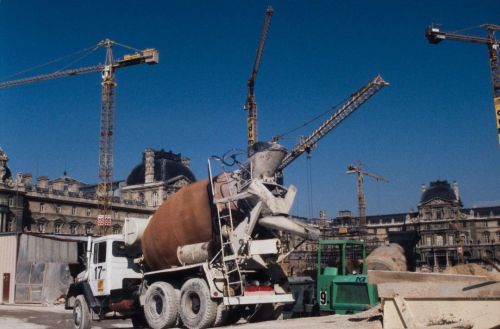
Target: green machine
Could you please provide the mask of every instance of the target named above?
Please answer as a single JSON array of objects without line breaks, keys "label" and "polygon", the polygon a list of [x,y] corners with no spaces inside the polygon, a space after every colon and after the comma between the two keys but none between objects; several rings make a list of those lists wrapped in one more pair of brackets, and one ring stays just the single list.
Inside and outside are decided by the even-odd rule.
[{"label": "green machine", "polygon": [[351,314],[360,312],[369,309],[378,303],[378,294],[376,285],[372,284],[368,284],[368,279],[366,267],[366,254],[364,242],[357,240],[320,240],[318,246],[317,269],[317,301],[319,305],[320,312],[332,312],[338,314]]}]

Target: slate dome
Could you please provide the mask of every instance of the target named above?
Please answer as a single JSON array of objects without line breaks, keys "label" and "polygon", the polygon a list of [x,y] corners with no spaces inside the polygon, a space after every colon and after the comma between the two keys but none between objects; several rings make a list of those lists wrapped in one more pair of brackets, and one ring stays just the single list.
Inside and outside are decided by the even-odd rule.
[{"label": "slate dome", "polygon": [[[182,157],[178,154],[162,151],[154,151],[154,181],[167,181],[181,175],[185,177],[192,182],[196,182],[196,178],[189,168],[182,164]],[[142,163],[133,168],[127,178],[126,183],[128,185],[137,185],[145,183],[145,157],[144,155]]]},{"label": "slate dome", "polygon": [[421,199],[421,203],[425,203],[433,199],[440,199],[452,202],[457,201],[456,195],[450,185],[447,181],[440,181],[430,182],[430,187],[423,193]]}]

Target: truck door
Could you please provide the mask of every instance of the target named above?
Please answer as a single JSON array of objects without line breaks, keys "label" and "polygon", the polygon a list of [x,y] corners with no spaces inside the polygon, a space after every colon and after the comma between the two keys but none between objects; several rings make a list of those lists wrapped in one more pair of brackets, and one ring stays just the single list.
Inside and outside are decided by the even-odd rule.
[{"label": "truck door", "polygon": [[107,275],[106,257],[107,255],[106,241],[94,243],[92,262],[89,273],[89,279],[92,291],[97,296],[102,295],[106,295],[107,286],[108,284],[106,279]]}]

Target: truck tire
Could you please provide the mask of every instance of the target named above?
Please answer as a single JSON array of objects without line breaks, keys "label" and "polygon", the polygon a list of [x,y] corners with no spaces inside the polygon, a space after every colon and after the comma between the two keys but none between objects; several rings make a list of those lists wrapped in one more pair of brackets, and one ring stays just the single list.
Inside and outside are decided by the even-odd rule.
[{"label": "truck tire", "polygon": [[83,295],[78,295],[75,300],[73,311],[73,320],[75,329],[91,329],[91,316],[89,308],[87,303]]},{"label": "truck tire", "polygon": [[242,307],[238,306],[232,306],[229,310],[229,312],[225,321],[223,325],[230,326],[228,325],[232,325],[236,323],[241,319],[242,313]]},{"label": "truck tire", "polygon": [[228,317],[230,312],[230,308],[224,304],[222,300],[218,303],[217,307],[216,316],[213,326],[213,327],[217,327],[221,326],[226,325]]},{"label": "truck tire", "polygon": [[255,308],[250,315],[246,318],[248,322],[252,323],[266,321],[274,320],[278,319],[281,315],[283,311],[284,305],[279,303],[273,304],[269,303],[257,305],[256,304]]},{"label": "truck tire", "polygon": [[145,329],[149,328],[149,326],[145,317],[144,313],[141,313],[137,314],[133,314],[131,317],[132,324],[134,329]]},{"label": "truck tire", "polygon": [[158,281],[149,286],[145,296],[144,315],[149,326],[154,329],[160,329],[171,328],[176,324],[178,313],[178,298],[175,289],[169,283]]},{"label": "truck tire", "polygon": [[184,326],[190,329],[201,329],[213,326],[217,313],[217,302],[213,301],[210,296],[210,292],[207,284],[204,279],[196,278],[192,278],[185,282],[181,288],[180,311],[180,316]]}]

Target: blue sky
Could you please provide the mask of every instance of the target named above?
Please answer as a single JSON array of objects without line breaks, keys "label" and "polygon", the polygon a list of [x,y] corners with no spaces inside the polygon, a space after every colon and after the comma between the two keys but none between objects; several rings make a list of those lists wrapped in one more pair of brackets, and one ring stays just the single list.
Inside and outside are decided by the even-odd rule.
[{"label": "blue sky", "polygon": [[[246,94],[246,82],[250,73],[266,7],[270,4],[275,9],[256,86],[256,96],[259,112],[259,139],[265,140],[299,125],[343,100],[379,73],[392,85],[383,89],[321,141],[309,160],[313,174],[308,184],[306,156],[295,161],[285,172],[286,184],[296,184],[300,192],[293,211],[300,215],[309,215],[307,188],[311,186],[314,197],[312,208],[315,216],[322,208],[330,218],[346,208],[357,214],[356,177],[344,173],[348,164],[361,160],[365,169],[389,178],[389,184],[365,180],[368,215],[409,211],[419,203],[421,184],[438,179],[459,182],[462,199],[466,207],[500,204],[500,150],[497,140],[486,46],[449,41],[436,45],[429,45],[424,36],[425,27],[432,22],[443,23],[443,30],[454,31],[487,23],[499,23],[500,2],[496,1],[133,1],[26,1],[0,0],[0,82],[20,71],[90,46],[107,37],[139,49],[154,47],[160,51],[160,63],[155,66],[141,65],[120,70],[117,74],[115,164],[114,179],[125,179],[132,168],[139,162],[146,147],[180,152],[192,159],[192,170],[199,179],[207,175],[206,160],[210,155],[219,155],[232,148],[246,148],[246,112],[242,109]],[[11,171],[59,177],[66,168],[69,175],[88,183],[97,182],[97,167],[100,96],[100,75],[95,73],[0,90],[0,146],[9,154]],[[318,121],[286,138],[283,142],[290,150],[300,135],[307,135],[322,122]],[[104,61],[104,52],[97,52],[73,67],[93,65]],[[32,72],[38,74],[59,70],[63,63]],[[482,34],[481,28],[463,33]],[[129,52],[116,49],[116,56]]]}]

